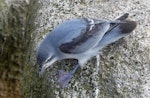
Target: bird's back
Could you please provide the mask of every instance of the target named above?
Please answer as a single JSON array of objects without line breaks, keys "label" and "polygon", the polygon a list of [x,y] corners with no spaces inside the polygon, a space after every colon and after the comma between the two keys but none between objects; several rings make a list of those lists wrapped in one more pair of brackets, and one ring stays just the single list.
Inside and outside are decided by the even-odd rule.
[{"label": "bird's back", "polygon": [[[62,23],[56,27],[53,31],[49,33],[47,37],[51,37],[52,41],[56,42],[55,43],[60,41],[61,40],[65,37],[69,35],[74,35],[75,37],[80,35],[82,29],[85,28],[86,28],[86,22],[81,18],[78,18],[74,19],[68,20]],[[68,39],[70,39],[69,37]],[[67,38],[66,39],[67,41]]]}]

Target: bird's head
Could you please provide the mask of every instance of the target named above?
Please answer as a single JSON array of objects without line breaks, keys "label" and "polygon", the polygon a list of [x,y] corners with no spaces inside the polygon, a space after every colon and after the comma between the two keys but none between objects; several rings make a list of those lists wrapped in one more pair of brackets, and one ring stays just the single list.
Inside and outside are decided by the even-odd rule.
[{"label": "bird's head", "polygon": [[47,46],[47,44],[43,42],[44,43],[41,43],[36,52],[36,55],[37,63],[39,66],[39,75],[40,77],[43,76],[44,71],[45,73],[46,68],[47,68],[54,63],[57,59],[57,57],[55,53],[56,53],[55,50],[52,45],[48,44]]}]

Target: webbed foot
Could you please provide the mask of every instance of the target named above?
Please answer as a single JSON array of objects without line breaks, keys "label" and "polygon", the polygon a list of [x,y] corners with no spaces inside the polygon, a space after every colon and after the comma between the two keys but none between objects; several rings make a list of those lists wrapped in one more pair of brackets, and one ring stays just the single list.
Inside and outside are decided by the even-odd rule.
[{"label": "webbed foot", "polygon": [[59,84],[61,88],[63,88],[67,87],[67,86],[73,75],[75,73],[79,66],[79,64],[77,64],[73,70],[69,73],[64,71],[65,70],[59,70],[58,75],[58,81],[57,79],[58,86]]},{"label": "webbed foot", "polygon": [[65,70],[59,70],[58,75],[58,81],[57,79],[58,86],[59,84],[61,88],[63,88],[67,87],[68,84],[72,77],[72,74],[64,71]]}]

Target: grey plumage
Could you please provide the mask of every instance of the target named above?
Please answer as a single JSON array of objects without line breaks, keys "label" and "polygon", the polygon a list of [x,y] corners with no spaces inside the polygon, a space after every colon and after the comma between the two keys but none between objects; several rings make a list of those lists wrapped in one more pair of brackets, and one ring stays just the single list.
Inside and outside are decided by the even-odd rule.
[{"label": "grey plumage", "polygon": [[118,40],[119,39],[128,35],[136,28],[136,22],[134,21],[126,20],[127,16],[128,18],[128,13],[127,13],[113,21],[84,18],[80,18],[68,20],[64,22],[59,25],[43,39],[43,40],[37,49],[36,53],[37,61],[41,68],[40,75],[41,77],[46,68],[47,68],[55,62],[59,60],[73,58],[78,60],[78,63],[75,68],[71,73],[68,73],[63,71],[59,71],[59,78],[57,82],[62,88],[66,87],[72,76],[75,72],[79,66],[83,65],[92,57],[97,55],[101,49],[108,45],[109,44]]}]

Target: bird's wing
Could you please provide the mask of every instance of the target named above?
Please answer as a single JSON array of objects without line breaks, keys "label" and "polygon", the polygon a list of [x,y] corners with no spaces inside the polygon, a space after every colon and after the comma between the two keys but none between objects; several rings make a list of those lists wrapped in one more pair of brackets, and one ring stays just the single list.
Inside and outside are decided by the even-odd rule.
[{"label": "bird's wing", "polygon": [[100,48],[99,49],[103,48],[109,44],[110,44],[120,39],[121,38],[122,38],[128,35],[135,29],[137,25],[135,21],[123,20],[123,22],[118,24],[115,24],[110,30],[109,29],[107,33],[106,31],[106,33],[97,45],[96,48]]},{"label": "bird's wing", "polygon": [[[110,27],[110,23],[104,20],[99,20],[83,18],[79,20],[81,21],[81,23],[77,25],[81,25],[81,27],[79,26],[78,28],[74,27],[68,27],[67,29],[71,31],[65,36],[67,37],[65,37],[61,40],[60,40],[59,44],[59,48],[62,52],[67,53],[75,54],[84,52],[96,46],[103,36],[109,28]],[[76,26],[76,24],[77,23],[73,22],[69,24],[72,25],[72,24]]]}]

